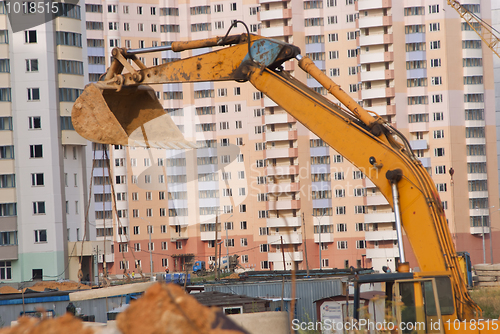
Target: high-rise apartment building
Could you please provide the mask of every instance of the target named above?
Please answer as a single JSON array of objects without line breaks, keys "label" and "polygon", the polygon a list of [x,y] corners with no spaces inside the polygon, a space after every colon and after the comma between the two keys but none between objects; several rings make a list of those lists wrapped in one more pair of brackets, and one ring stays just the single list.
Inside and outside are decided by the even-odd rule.
[{"label": "high-rise apartment building", "polygon": [[[105,164],[105,151],[109,157],[111,169],[94,175],[96,222],[98,239],[113,242],[113,253],[106,261],[110,273],[121,273],[125,270],[162,271],[165,266],[177,271],[193,260],[214,261],[215,248],[221,242],[222,255],[239,254],[241,265],[257,269],[324,268],[353,266],[394,267],[398,257],[394,215],[387,202],[365,176],[273,102],[247,83],[210,82],[190,84],[171,83],[155,87],[161,103],[188,140],[199,143],[199,150],[165,150],[113,146],[108,150],[96,146],[95,174]],[[87,38],[90,82],[97,80],[111,60],[109,56],[113,47],[141,48],[224,35],[234,19],[245,21],[251,32],[295,44],[321,69],[367,109],[376,112],[407,135],[416,154],[435,180],[457,249],[471,252],[474,263],[482,262],[482,235],[486,235],[486,248],[491,225],[496,232],[499,222],[493,208],[498,201],[498,183],[495,140],[492,56],[476,35],[443,0],[399,1],[381,0],[271,1],[263,0],[258,2],[226,1],[216,3],[184,2],[86,2]],[[141,61],[148,67],[211,51],[207,48],[178,54],[170,51],[141,55]],[[286,62],[285,68],[316,91],[326,95],[324,88],[296,67],[296,62]],[[488,1],[470,0],[463,4],[488,21],[490,5]],[[153,259],[153,269],[149,265],[150,253]],[[113,187],[105,184],[108,175]],[[245,31],[239,27],[232,34]]]},{"label": "high-rise apartment building", "polygon": [[85,212],[88,205],[88,185],[90,154],[86,141],[75,132],[71,123],[72,104],[83,88],[88,76],[85,54],[85,14],[77,4],[58,4],[58,18],[23,31],[13,32],[8,19],[6,1],[0,4],[0,281],[20,282],[35,279],[55,279],[68,277],[67,266],[68,255],[73,251],[68,249],[68,242],[91,238],[89,224],[85,224]]}]

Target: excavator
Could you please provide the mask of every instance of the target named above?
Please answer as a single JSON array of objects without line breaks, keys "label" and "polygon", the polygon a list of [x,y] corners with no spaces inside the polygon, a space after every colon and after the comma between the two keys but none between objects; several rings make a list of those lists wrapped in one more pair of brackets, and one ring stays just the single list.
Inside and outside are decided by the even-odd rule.
[{"label": "excavator", "polygon": [[[248,31],[238,35],[229,35],[230,29],[225,36],[199,40],[173,42],[167,46],[130,50],[115,47],[112,51],[113,61],[99,82],[89,84],[75,102],[72,112],[73,126],[79,134],[90,141],[107,144],[136,145],[165,148],[188,148],[192,146],[183,136],[165,112],[150,85],[172,83],[189,83],[223,81],[249,82],[359,169],[377,186],[394,210],[400,261],[396,272],[359,276],[354,279],[354,317],[360,321],[360,288],[363,284],[384,283],[386,292],[385,305],[396,325],[385,330],[392,333],[491,333],[498,331],[497,320],[481,320],[482,311],[469,295],[466,281],[460,270],[460,265],[437,189],[426,169],[414,154],[407,139],[380,116],[363,108],[319,69],[311,59],[301,55],[298,47],[281,41],[252,34]],[[138,58],[137,54],[170,50],[177,52],[211,47],[213,51],[147,68]],[[284,70],[284,62],[296,59],[299,67],[317,81],[346,108],[341,107],[324,96],[311,89]],[[411,272],[405,257],[402,238],[403,228],[420,268]],[[231,28],[241,22],[236,20]]]}]

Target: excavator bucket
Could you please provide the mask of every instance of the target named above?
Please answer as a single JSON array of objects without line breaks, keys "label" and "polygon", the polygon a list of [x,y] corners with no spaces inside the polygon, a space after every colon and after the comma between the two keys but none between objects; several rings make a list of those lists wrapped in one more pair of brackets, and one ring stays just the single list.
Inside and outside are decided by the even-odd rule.
[{"label": "excavator bucket", "polygon": [[196,145],[187,141],[170,117],[164,110],[157,98],[154,90],[148,86],[124,87],[119,91],[114,88],[103,88],[98,84],[89,84],[75,102],[72,112],[73,127],[82,137],[97,143],[135,146],[180,149],[193,148]]}]

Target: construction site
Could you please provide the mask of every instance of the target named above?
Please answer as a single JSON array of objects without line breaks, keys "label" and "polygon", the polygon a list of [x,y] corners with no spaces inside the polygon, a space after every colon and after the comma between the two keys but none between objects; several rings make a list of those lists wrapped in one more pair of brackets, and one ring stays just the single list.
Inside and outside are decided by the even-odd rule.
[{"label": "construction site", "polygon": [[499,245],[492,240],[500,236],[500,166],[495,104],[499,83],[500,2],[492,0],[447,1],[333,0],[233,2],[229,3],[105,3],[89,0],[81,4],[66,2],[17,3],[0,1],[0,84],[0,131],[0,328],[0,333],[261,333],[469,333],[488,334],[500,331],[500,321],[473,298],[475,290],[500,288]]}]

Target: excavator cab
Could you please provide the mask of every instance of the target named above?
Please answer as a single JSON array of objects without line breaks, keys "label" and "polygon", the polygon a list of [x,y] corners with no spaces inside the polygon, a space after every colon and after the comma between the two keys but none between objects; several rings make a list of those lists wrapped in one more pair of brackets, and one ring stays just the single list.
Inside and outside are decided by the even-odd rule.
[{"label": "excavator cab", "polygon": [[[449,276],[434,276],[420,277],[415,273],[390,273],[361,276],[354,281],[354,317],[360,324],[364,324],[369,333],[375,333],[382,330],[386,330],[392,333],[405,334],[416,334],[445,333],[445,322],[448,316],[453,316],[455,312],[451,283]],[[372,308],[365,312],[364,319],[360,321],[361,317],[360,306],[360,293],[362,284],[373,285],[380,282],[385,288],[385,299],[374,302]]]}]

